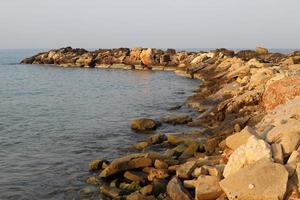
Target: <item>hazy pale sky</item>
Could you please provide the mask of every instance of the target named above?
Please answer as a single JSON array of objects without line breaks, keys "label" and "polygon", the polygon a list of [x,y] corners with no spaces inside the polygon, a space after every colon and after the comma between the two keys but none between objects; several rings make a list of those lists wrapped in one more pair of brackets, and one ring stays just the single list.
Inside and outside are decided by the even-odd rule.
[{"label": "hazy pale sky", "polygon": [[91,48],[134,47],[138,46],[163,48],[167,47],[178,48],[212,48],[216,47],[237,48],[252,48],[259,45],[271,48],[300,48],[300,0],[0,0],[0,48],[56,48],[64,46]]}]

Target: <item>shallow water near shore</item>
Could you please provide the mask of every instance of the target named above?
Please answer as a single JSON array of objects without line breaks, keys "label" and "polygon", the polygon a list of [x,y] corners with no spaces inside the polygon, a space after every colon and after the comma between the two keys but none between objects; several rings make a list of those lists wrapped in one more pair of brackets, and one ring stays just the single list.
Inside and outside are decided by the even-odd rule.
[{"label": "shallow water near shore", "polygon": [[[189,112],[192,116],[193,112],[186,108],[176,111],[168,111],[172,107],[181,105],[200,82],[176,76],[173,72],[132,71],[73,68],[63,68],[40,65],[21,65],[17,64],[21,59],[36,54],[40,50],[0,50],[0,188],[0,199],[98,199],[103,197],[84,197],[80,191],[85,185],[84,181],[89,174],[87,165],[90,160],[100,158],[112,159],[133,151],[130,145],[147,136],[130,131],[129,123],[132,118],[141,117],[159,118],[160,116],[176,112],[182,113]],[[185,126],[168,126],[164,125],[157,131],[170,132],[187,130]]]}]

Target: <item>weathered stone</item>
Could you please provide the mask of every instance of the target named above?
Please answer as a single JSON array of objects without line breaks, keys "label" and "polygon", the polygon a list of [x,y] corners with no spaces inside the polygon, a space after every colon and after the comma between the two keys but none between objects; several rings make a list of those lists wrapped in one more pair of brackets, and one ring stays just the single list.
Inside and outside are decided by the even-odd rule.
[{"label": "weathered stone", "polygon": [[90,160],[89,166],[89,170],[92,171],[100,170],[101,168],[102,161],[100,160],[92,160],[91,162]]},{"label": "weathered stone", "polygon": [[131,171],[127,171],[124,173],[124,177],[129,180],[136,182],[142,182],[146,180],[147,178],[147,174],[142,172]]},{"label": "weathered stone", "polygon": [[208,169],[202,166],[203,167],[199,167],[195,168],[192,174],[192,176],[197,178],[198,177],[201,175],[208,175],[209,174]]},{"label": "weathered stone", "polygon": [[268,160],[262,159],[262,160],[247,166],[241,169],[236,173],[224,179],[220,182],[220,186],[226,194],[229,200],[261,200],[265,199],[272,200],[283,200],[286,190],[288,178],[288,173],[284,167],[280,164],[274,163]]},{"label": "weathered stone", "polygon": [[289,177],[293,176],[296,170],[297,164],[300,163],[300,152],[298,151],[293,151],[288,160],[286,165],[285,166],[289,174]]},{"label": "weathered stone", "polygon": [[180,114],[182,115],[171,115],[165,116],[161,118],[161,121],[165,123],[169,123],[174,125],[179,124],[187,124],[187,123],[192,121],[192,117],[189,117],[191,116],[184,114]]},{"label": "weathered stone", "polygon": [[268,80],[272,77],[274,72],[273,71],[272,69],[266,68],[263,68],[259,69],[252,75],[250,79],[250,83],[249,83],[251,87],[256,87],[264,84],[267,83]]},{"label": "weathered stone", "polygon": [[263,95],[263,102],[264,106],[267,110],[271,110],[275,108],[277,106],[285,103],[289,100],[293,100],[296,96],[300,95],[300,78],[299,76],[295,76],[293,77],[289,77],[281,79],[270,84],[266,89]]},{"label": "weathered stone", "polygon": [[148,147],[149,145],[149,143],[147,142],[140,142],[135,144],[134,143],[133,147],[138,150],[142,150]]},{"label": "weathered stone", "polygon": [[180,165],[176,170],[176,176],[183,179],[190,179],[192,174],[194,170],[197,166],[197,162],[195,161],[189,161],[185,163]]},{"label": "weathered stone", "polygon": [[162,160],[156,159],[158,160],[155,160],[154,164],[155,168],[160,169],[167,169],[168,168],[168,164]]},{"label": "weathered stone", "polygon": [[111,162],[111,164],[106,167],[100,174],[100,177],[107,177],[116,173],[132,169],[147,167],[152,165],[152,160],[146,156],[148,155],[146,154],[132,154],[115,160]]},{"label": "weathered stone", "polygon": [[134,130],[140,131],[155,130],[157,128],[158,124],[159,123],[152,119],[140,118],[142,119],[135,119],[131,121],[131,128]]},{"label": "weathered stone", "polygon": [[150,185],[147,185],[141,188],[140,190],[141,194],[146,195],[152,194],[153,189],[153,185],[152,184],[148,184]]},{"label": "weathered stone", "polygon": [[282,145],[282,147],[283,153],[285,157],[289,155],[300,146],[300,125],[299,121],[295,120],[290,120],[286,122],[286,123],[278,125],[270,130],[266,135],[266,141],[270,143],[278,143]]},{"label": "weathered stone", "polygon": [[219,178],[214,176],[199,176],[196,183],[196,200],[214,200],[218,198],[223,192],[219,184]]},{"label": "weathered stone", "polygon": [[282,149],[282,148],[281,144],[275,143],[274,142],[271,146],[272,153],[274,161],[274,162],[278,163],[283,164],[284,160]]},{"label": "weathered stone", "polygon": [[112,199],[118,198],[121,192],[121,190],[117,188],[111,188],[107,186],[101,186],[100,188],[100,192],[106,196]]},{"label": "weathered stone", "polygon": [[251,59],[256,57],[258,55],[257,52],[250,50],[243,50],[239,51],[236,55],[238,57],[242,59],[247,61]]},{"label": "weathered stone", "polygon": [[143,64],[147,66],[150,66],[154,64],[153,52],[154,51],[150,48],[147,49],[142,51],[140,55],[140,58]]},{"label": "weathered stone", "polygon": [[190,189],[195,188],[196,182],[197,182],[196,179],[192,179],[194,180],[185,180],[184,179],[183,184],[185,188],[189,188]]},{"label": "weathered stone", "polygon": [[168,177],[169,176],[168,171],[167,169],[163,169],[149,168],[148,173],[148,179],[149,181],[153,181],[155,179],[164,179]]},{"label": "weathered stone", "polygon": [[130,182],[132,183],[121,182],[119,186],[119,188],[123,190],[133,192],[131,191],[136,191],[141,189],[140,183],[138,182]]},{"label": "weathered stone", "polygon": [[199,143],[195,141],[192,141],[187,144],[187,148],[183,151],[179,158],[180,160],[185,159],[187,159],[193,156],[194,156],[195,152],[197,151],[199,147]]},{"label": "weathered stone", "polygon": [[254,136],[258,136],[257,135],[256,131],[252,128],[248,126],[246,126],[241,132],[237,133],[234,134],[227,137],[225,141],[226,141],[226,145],[230,148],[234,150],[236,149],[243,144],[246,144],[249,138],[250,137],[254,135]]},{"label": "weathered stone", "polygon": [[261,47],[256,47],[256,53],[259,54],[268,54],[268,52],[269,54],[268,49]]},{"label": "weathered stone", "polygon": [[95,185],[99,184],[99,179],[95,176],[91,176],[87,178],[86,181],[87,184]]},{"label": "weathered stone", "polygon": [[236,173],[240,170],[246,166],[256,162],[264,158],[269,159],[271,160],[272,156],[270,146],[263,140],[258,139],[254,136],[252,136],[248,139],[247,143],[242,145],[235,150],[230,157],[228,162],[224,170],[223,175],[226,178]]},{"label": "weathered stone", "polygon": [[167,186],[167,192],[171,199],[174,200],[191,200],[193,199],[189,192],[184,188],[181,182],[177,177],[173,177],[169,182]]},{"label": "weathered stone", "polygon": [[155,200],[157,199],[153,196],[147,196],[142,194],[138,192],[133,192],[135,193],[132,193],[126,197],[126,200]]}]

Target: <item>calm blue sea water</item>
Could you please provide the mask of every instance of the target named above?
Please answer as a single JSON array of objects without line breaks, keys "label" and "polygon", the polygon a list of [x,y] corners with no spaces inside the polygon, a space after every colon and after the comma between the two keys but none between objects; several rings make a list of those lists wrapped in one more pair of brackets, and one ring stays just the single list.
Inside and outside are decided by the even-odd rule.
[{"label": "calm blue sea water", "polygon": [[[129,121],[136,117],[154,117],[158,118],[162,115],[169,114],[168,108],[181,104],[199,83],[195,81],[179,77],[170,72],[156,72],[90,69],[73,69],[36,65],[19,65],[18,62],[23,58],[35,54],[39,50],[0,50],[0,196],[0,200],[17,199],[26,199],[30,200],[41,199],[102,199],[96,195],[92,197],[84,197],[80,191],[85,186],[84,181],[89,174],[87,165],[90,160],[97,158],[111,159],[132,151],[131,144],[145,137],[144,135],[133,133],[129,127]],[[159,130],[172,132],[181,130],[175,126],[164,126]],[[187,108],[179,112],[188,112]]]}]

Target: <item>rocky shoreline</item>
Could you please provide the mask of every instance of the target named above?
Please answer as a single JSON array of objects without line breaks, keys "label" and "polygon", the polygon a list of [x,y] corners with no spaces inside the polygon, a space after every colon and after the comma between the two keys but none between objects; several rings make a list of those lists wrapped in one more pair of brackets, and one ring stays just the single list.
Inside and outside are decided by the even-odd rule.
[{"label": "rocky shoreline", "polygon": [[159,133],[152,135],[146,140],[132,146],[142,153],[132,154],[112,161],[98,160],[91,161],[89,168],[95,174],[87,179],[87,183],[99,187],[100,192],[112,199],[120,199],[137,200],[141,199],[202,200],[225,199],[258,200],[299,199],[300,159],[300,51],[296,51],[287,55],[278,53],[270,53],[267,49],[259,47],[254,51],[250,50],[244,50],[237,52],[225,49],[217,49],[210,52],[189,52],[183,51],[177,52],[172,49],[165,50],[136,48],[102,49],[90,52],[83,49],[73,49],[69,47],[38,54],[22,61],[23,64],[51,64],[64,67],[82,67],[119,68],[129,70],[157,70],[174,71],[178,75],[202,80],[202,84],[195,90],[195,94],[187,99],[186,104],[199,112],[198,116],[193,118],[187,115],[165,116],[161,118],[160,122],[150,119],[136,119],[131,122],[132,129],[139,131],[155,130],[160,123],[181,124],[186,124],[191,127],[201,127],[205,130],[188,133]]}]

